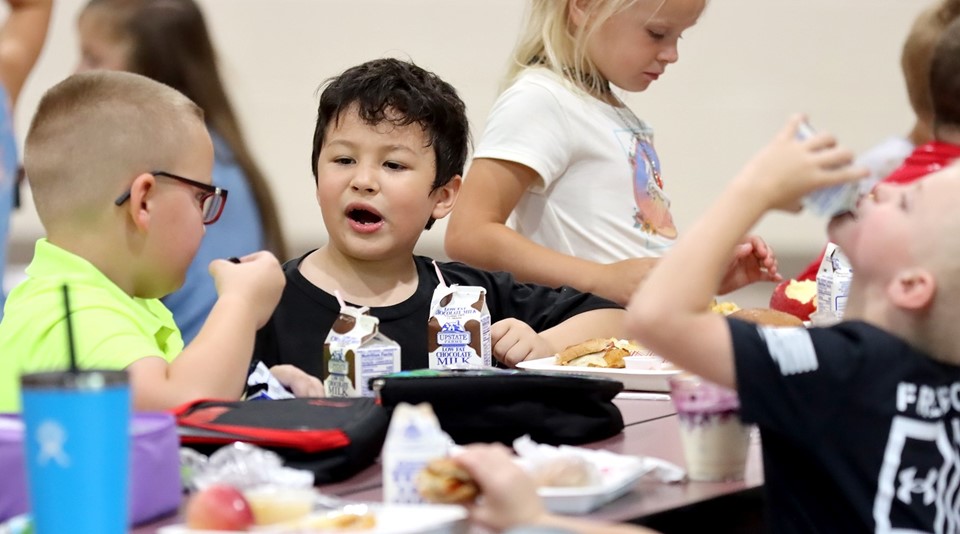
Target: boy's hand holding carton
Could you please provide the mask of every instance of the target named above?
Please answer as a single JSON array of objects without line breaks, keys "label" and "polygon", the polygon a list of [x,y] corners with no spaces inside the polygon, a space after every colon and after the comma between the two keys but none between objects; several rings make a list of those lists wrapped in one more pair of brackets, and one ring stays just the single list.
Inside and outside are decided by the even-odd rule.
[{"label": "boy's hand holding carton", "polygon": [[774,209],[795,212],[801,211],[801,197],[812,191],[859,179],[864,173],[848,166],[854,156],[850,150],[838,147],[834,136],[823,132],[817,133],[804,140],[797,140],[796,132],[804,120],[799,116],[794,116],[769,144],[752,158],[727,189],[734,194],[740,194],[744,202],[759,202],[761,210]]},{"label": "boy's hand holding carton", "polygon": [[652,272],[647,281],[634,296],[628,308],[628,333],[647,347],[681,367],[725,387],[736,387],[731,339],[725,319],[706,310],[729,264],[729,252],[768,210],[799,211],[802,197],[812,191],[856,180],[865,176],[866,170],[851,166],[853,152],[837,146],[833,135],[820,132],[802,140],[797,139],[797,130],[805,120],[798,114],[762,149],[751,159],[701,218]]}]

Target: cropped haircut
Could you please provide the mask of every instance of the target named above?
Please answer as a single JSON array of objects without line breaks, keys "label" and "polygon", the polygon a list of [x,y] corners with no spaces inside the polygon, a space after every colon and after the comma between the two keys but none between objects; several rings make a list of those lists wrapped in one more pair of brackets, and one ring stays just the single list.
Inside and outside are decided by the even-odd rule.
[{"label": "cropped haircut", "polygon": [[960,18],[949,24],[944,31],[935,49],[930,69],[930,91],[932,99],[934,118],[934,131],[941,127],[948,126],[956,130],[960,129]]},{"label": "cropped haircut", "polygon": [[90,0],[83,12],[103,15],[115,39],[125,40],[130,43],[130,55],[127,59],[126,69],[173,87],[195,102],[204,110],[207,122],[213,131],[220,136],[229,148],[252,190],[263,226],[266,247],[278,257],[286,257],[286,246],[279,219],[278,211],[268,183],[247,145],[221,79],[215,52],[202,12],[194,0]]},{"label": "cropped haircut", "polygon": [[49,89],[41,99],[27,134],[24,149],[24,165],[40,220],[49,232],[52,225],[62,220],[67,224],[79,224],[96,218],[111,206],[113,200],[134,177],[141,173],[167,168],[176,162],[190,147],[183,131],[192,125],[203,129],[203,112],[189,99],[174,89],[145,77],[131,73],[97,71],[73,75]]},{"label": "cropped haircut", "polygon": [[943,0],[921,12],[916,18],[904,43],[901,55],[901,66],[909,101],[914,112],[921,120],[932,122],[935,114],[930,84],[931,66],[935,49],[946,27],[960,16],[960,0]]},{"label": "cropped haircut", "polygon": [[[434,150],[436,161],[436,172],[430,193],[449,183],[454,176],[463,174],[470,142],[469,126],[465,106],[453,86],[432,73],[421,68],[412,63],[396,59],[376,59],[348,69],[341,74],[326,81],[320,97],[311,158],[312,172],[317,182],[317,164],[328,127],[337,123],[342,114],[355,105],[359,118],[365,123],[372,126],[387,122],[397,126],[417,124],[422,128]],[[435,221],[431,217],[425,228],[430,229]]]},{"label": "cropped haircut", "polygon": [[[923,315],[917,326],[917,338],[925,341],[919,347],[934,355],[950,355],[954,358],[960,357],[960,348],[957,343],[956,334],[956,326],[960,318],[960,308],[956,304],[960,291],[960,241],[956,237],[960,230],[960,212],[950,209],[948,213],[937,213],[937,228],[934,232],[925,234],[923,239],[915,239],[911,245],[916,255],[932,270],[936,279],[936,291],[933,301]],[[955,179],[960,180],[960,162],[954,162],[936,173],[952,173]],[[945,36],[956,31],[953,23]]]},{"label": "cropped haircut", "polygon": [[596,66],[587,54],[587,41],[594,32],[613,15],[633,5],[639,0],[596,0],[590,3],[585,12],[586,24],[576,27],[568,20],[569,0],[530,0],[526,24],[515,47],[502,88],[505,89],[515,81],[523,71],[530,67],[541,66],[568,80],[577,88],[593,95],[601,95],[609,91],[609,87]]}]

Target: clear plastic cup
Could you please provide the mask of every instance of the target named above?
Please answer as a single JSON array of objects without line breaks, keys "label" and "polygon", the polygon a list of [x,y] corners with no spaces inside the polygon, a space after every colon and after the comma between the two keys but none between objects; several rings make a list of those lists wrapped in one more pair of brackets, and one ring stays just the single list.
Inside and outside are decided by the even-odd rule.
[{"label": "clear plastic cup", "polygon": [[739,413],[739,400],[735,391],[716,385],[691,374],[681,374],[669,378],[671,396],[678,413],[681,439],[689,479],[697,481],[719,481],[742,480],[744,476],[751,429],[741,421]]}]

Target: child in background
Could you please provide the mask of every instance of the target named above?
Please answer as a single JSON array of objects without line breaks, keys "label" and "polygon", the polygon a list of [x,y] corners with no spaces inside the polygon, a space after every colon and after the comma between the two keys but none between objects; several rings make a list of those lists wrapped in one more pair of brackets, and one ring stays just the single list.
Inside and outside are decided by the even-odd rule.
[{"label": "child in background", "polygon": [[888,176],[893,170],[900,166],[917,146],[927,143],[933,139],[933,109],[929,87],[929,73],[934,49],[945,27],[960,14],[960,0],[940,0],[921,12],[916,18],[903,45],[900,60],[909,102],[915,115],[915,123],[906,137],[892,136],[856,158],[856,164],[867,167],[871,172],[867,180],[872,185]]},{"label": "child in background", "polygon": [[230,191],[231,208],[218,225],[210,227],[188,271],[186,281],[181,289],[163,298],[164,303],[172,312],[187,344],[196,336],[217,299],[217,290],[206,268],[213,259],[242,256],[264,248],[285,259],[286,251],[276,208],[267,183],[245,142],[221,81],[214,51],[201,11],[193,0],[91,0],[81,12],[78,23],[82,56],[78,71],[94,69],[124,70],[144,75],[179,90],[204,110],[207,126],[214,144],[213,184]]},{"label": "child in background", "polygon": [[960,439],[960,345],[957,341],[960,212],[955,207],[960,194],[960,167],[953,166],[905,186],[881,184],[851,212],[832,219],[829,226],[829,237],[845,251],[855,272],[843,322],[828,328],[762,328],[708,312],[707,306],[723,273],[727,250],[769,210],[798,208],[801,197],[813,190],[863,178],[868,170],[850,165],[852,154],[835,146],[833,138],[824,132],[800,143],[794,136],[802,117],[795,117],[742,171],[655,270],[628,306],[628,330],[647,347],[691,372],[739,392],[743,420],[757,423],[762,437],[768,517],[773,532],[953,532],[957,521],[957,444]]},{"label": "child in background", "polygon": [[[945,37],[949,25],[960,17],[960,0],[944,0],[927,9],[918,16],[904,45],[901,62],[910,103],[916,115],[916,122],[908,138],[900,141],[907,146],[903,154],[897,157],[896,141],[889,140],[856,160],[856,164],[870,168],[871,173],[861,190],[865,192],[881,180],[888,183],[909,183],[927,174],[939,170],[960,156],[960,117],[949,111],[956,104],[960,87],[960,62],[956,59],[960,51],[960,38],[954,29],[950,42],[938,45]],[[826,249],[797,276],[797,280],[815,280]],[[931,67],[938,64],[936,71]]]},{"label": "child in background", "polygon": [[[328,82],[320,97],[311,159],[318,199],[329,242],[283,266],[288,281],[278,306],[267,326],[258,333],[255,356],[267,364],[292,364],[319,378],[323,376],[323,343],[340,310],[336,292],[350,305],[367,307],[380,321],[380,331],[400,344],[403,370],[428,367],[427,327],[432,295],[439,282],[432,260],[412,253],[422,232],[450,212],[456,200],[467,155],[469,131],[464,104],[452,86],[412,63],[384,58],[353,67]],[[484,286],[492,324],[491,331],[494,357],[510,366],[526,359],[548,356],[569,345],[593,337],[621,337],[623,310],[612,302],[568,288],[557,289],[517,283],[508,273],[491,273],[457,263],[437,263],[447,285]]]},{"label": "child in background", "polygon": [[[42,97],[26,138],[24,162],[37,212],[48,237],[39,240],[25,280],[10,293],[6,318],[0,325],[0,412],[19,409],[19,377],[21,373],[68,368],[67,336],[62,287],[68,285],[78,367],[128,370],[136,410],[162,410],[199,398],[239,398],[244,389],[256,330],[267,321],[280,295],[284,280],[276,258],[266,251],[244,256],[239,264],[217,259],[208,266],[221,295],[197,337],[186,349],[171,314],[158,299],[180,287],[208,224],[217,222],[228,192],[210,183],[214,149],[200,109],[181,93],[143,76],[117,72],[75,74],[52,88]],[[306,376],[289,367],[285,376]]]},{"label": "child in background", "polygon": [[[521,280],[553,286],[567,285],[625,304],[650,267],[672,246],[678,234],[666,192],[667,179],[653,145],[653,131],[622,102],[616,88],[632,92],[644,91],[678,60],[678,43],[684,31],[696,24],[706,0],[531,0],[531,12],[506,79],[509,85],[494,105],[464,184],[463,198],[453,213],[445,236],[445,249],[451,257],[486,269],[507,270]],[[773,264],[772,253],[759,238],[751,238],[735,249],[730,275],[719,291],[725,293],[757,280],[777,281],[780,276],[757,266]]]},{"label": "child in background", "polygon": [[10,217],[16,195],[18,166],[17,149],[13,131],[13,110],[20,92],[42,49],[46,36],[52,9],[52,0],[7,0],[10,10],[0,30],[0,321],[3,317],[5,297],[3,281],[6,264],[6,252]]}]

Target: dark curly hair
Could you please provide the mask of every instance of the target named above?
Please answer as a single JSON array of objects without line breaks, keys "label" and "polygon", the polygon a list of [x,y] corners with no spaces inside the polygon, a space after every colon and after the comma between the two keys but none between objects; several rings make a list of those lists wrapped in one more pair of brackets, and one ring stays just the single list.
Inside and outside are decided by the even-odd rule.
[{"label": "dark curly hair", "polygon": [[[470,141],[469,128],[465,105],[453,87],[436,75],[409,62],[396,59],[377,59],[353,67],[326,81],[320,97],[312,151],[311,167],[316,182],[318,160],[328,126],[338,120],[342,113],[356,103],[359,118],[369,125],[376,125],[387,121],[399,127],[415,123],[421,126],[429,139],[436,158],[436,175],[430,193],[445,185],[455,176],[463,173]],[[435,221],[431,217],[425,228],[430,229]]]}]

